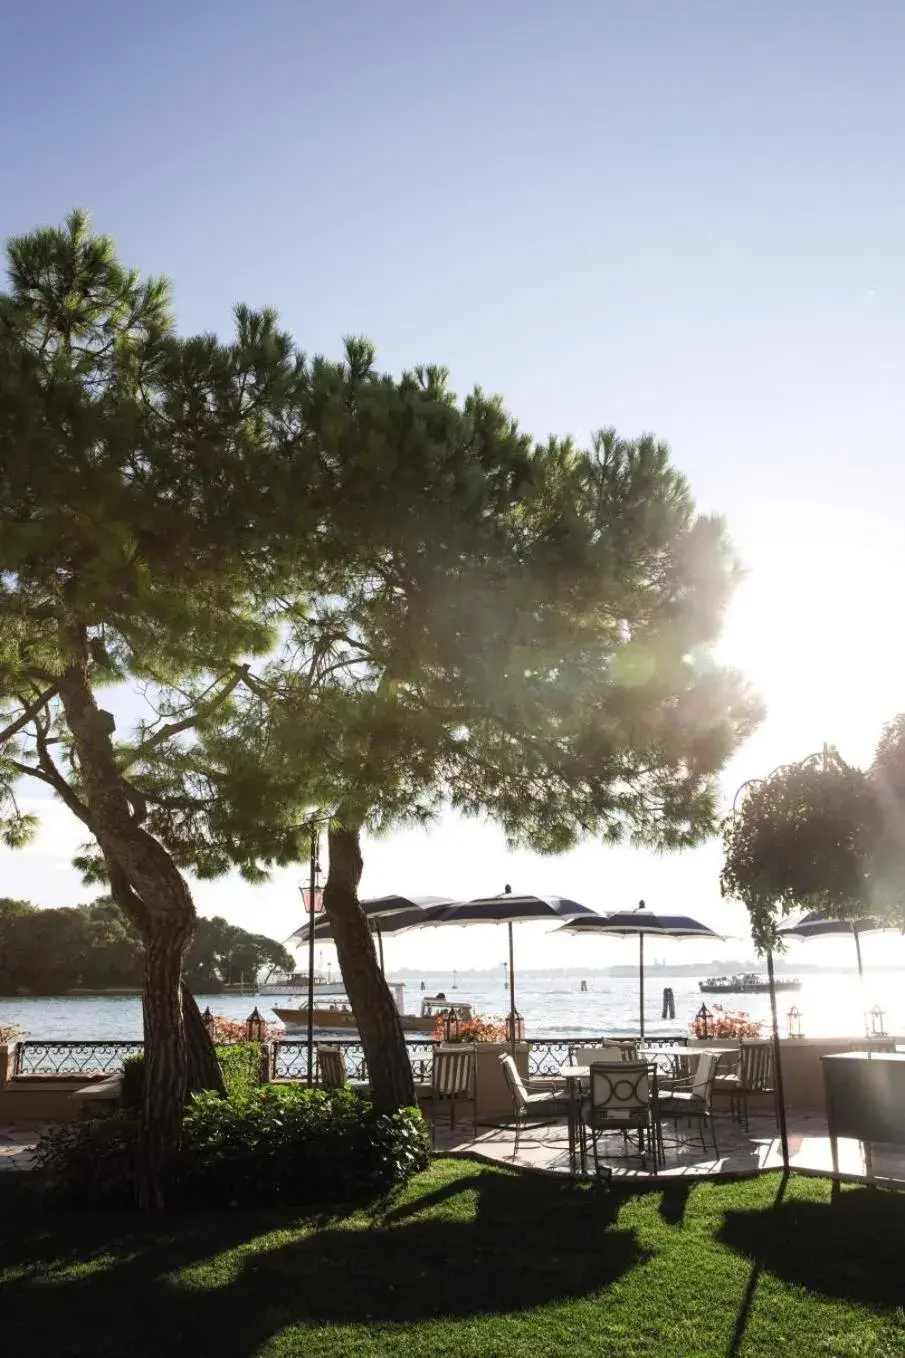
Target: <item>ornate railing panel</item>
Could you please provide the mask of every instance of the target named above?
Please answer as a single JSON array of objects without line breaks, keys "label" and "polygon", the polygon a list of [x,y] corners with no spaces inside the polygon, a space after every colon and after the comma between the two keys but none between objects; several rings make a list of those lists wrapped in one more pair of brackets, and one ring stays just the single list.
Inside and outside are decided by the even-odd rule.
[{"label": "ornate railing panel", "polygon": [[143,1042],[115,1040],[79,1041],[65,1040],[43,1041],[28,1040],[16,1043],[14,1061],[14,1075],[70,1076],[108,1074],[120,1071],[125,1057],[143,1052]]},{"label": "ornate railing panel", "polygon": [[661,1046],[688,1045],[688,1036],[663,1036],[647,1037],[642,1041],[637,1035],[609,1033],[601,1036],[557,1036],[540,1039],[528,1039],[529,1051],[528,1058],[529,1075],[533,1077],[547,1077],[557,1075],[564,1066],[573,1063],[575,1049],[585,1047],[604,1046],[617,1042],[636,1042],[641,1050],[655,1050]]},{"label": "ornate railing panel", "polygon": [[[307,1079],[307,1039],[282,1039],[274,1042],[273,1073],[276,1079]],[[359,1040],[339,1038],[323,1044],[340,1048],[343,1054],[348,1079],[367,1079],[367,1068],[362,1045]],[[406,1043],[415,1078],[419,1080],[430,1079],[434,1040],[428,1039]]]}]

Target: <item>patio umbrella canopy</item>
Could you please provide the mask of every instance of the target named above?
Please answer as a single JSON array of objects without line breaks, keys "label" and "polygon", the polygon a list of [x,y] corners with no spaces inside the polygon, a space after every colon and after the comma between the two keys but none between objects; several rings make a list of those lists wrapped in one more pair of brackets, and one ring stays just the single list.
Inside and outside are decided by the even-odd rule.
[{"label": "patio umbrella canopy", "polygon": [[644,1038],[644,938],[648,935],[664,938],[684,939],[697,937],[719,939],[723,936],[691,917],[682,915],[662,915],[648,910],[643,899],[635,910],[616,912],[603,916],[593,914],[570,920],[562,926],[562,930],[577,934],[606,934],[623,937],[639,936],[639,1013],[640,1035]]},{"label": "patio umbrella canopy", "polygon": [[513,929],[513,925],[517,923],[587,918],[600,919],[593,910],[573,900],[554,895],[515,895],[507,885],[502,895],[451,904],[439,910],[423,923],[433,925],[446,924],[461,925],[505,923],[508,927],[510,1012],[509,1019],[510,1042],[514,1051],[516,1045],[518,1015],[516,1010]]},{"label": "patio umbrella canopy", "polygon": [[890,931],[891,927],[872,917],[865,917],[850,921],[835,919],[822,912],[811,912],[796,923],[783,926],[777,929],[777,935],[782,938],[788,938],[800,941],[844,936],[853,938],[855,945],[859,978],[863,983],[863,966],[860,942],[861,934]]},{"label": "patio umbrella canopy", "polygon": [[[439,909],[456,903],[447,897],[435,896],[404,897],[399,894],[361,900],[360,905],[377,940],[381,971],[384,967],[383,940],[384,934],[399,932],[429,923]],[[322,916],[313,925],[313,937],[322,942],[334,942],[331,922]],[[302,943],[307,942],[311,936],[311,923],[307,922],[290,937]]]}]

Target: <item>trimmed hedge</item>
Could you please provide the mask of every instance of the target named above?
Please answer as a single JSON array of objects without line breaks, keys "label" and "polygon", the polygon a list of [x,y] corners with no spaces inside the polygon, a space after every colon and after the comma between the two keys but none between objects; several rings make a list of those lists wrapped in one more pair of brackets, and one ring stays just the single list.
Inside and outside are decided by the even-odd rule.
[{"label": "trimmed hedge", "polygon": [[[264,1053],[263,1044],[252,1042],[216,1045],[215,1051],[222,1071],[227,1094],[239,1096],[249,1094],[261,1085],[261,1072],[263,1067]],[[121,1099],[123,1108],[138,1109],[142,1105],[143,1089],[144,1053],[138,1053],[124,1059]]]}]

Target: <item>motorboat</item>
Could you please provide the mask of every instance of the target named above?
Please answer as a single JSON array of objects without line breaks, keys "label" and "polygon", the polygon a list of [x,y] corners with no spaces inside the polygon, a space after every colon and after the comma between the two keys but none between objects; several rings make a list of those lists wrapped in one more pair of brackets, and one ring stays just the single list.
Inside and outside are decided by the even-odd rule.
[{"label": "motorboat", "polygon": [[[451,1012],[461,1024],[474,1017],[471,1004],[459,1001],[448,1001],[444,994],[422,997],[420,1014],[405,1014],[404,987],[402,983],[388,982],[400,1019],[403,1032],[433,1032],[438,1020]],[[335,1032],[346,1031],[357,1031],[357,1020],[345,991],[340,995],[329,997],[329,1003],[315,1003],[312,1026],[314,1030]],[[308,1029],[308,1004],[303,1002],[299,1007],[274,1006],[274,1012],[287,1029]]]},{"label": "motorboat", "polygon": [[[711,994],[747,994],[768,993],[770,989],[769,977],[755,973],[744,973],[730,976],[710,977],[699,982],[700,992]],[[774,987],[776,991],[798,991],[801,987],[801,981],[795,977],[782,976],[775,978]]]}]

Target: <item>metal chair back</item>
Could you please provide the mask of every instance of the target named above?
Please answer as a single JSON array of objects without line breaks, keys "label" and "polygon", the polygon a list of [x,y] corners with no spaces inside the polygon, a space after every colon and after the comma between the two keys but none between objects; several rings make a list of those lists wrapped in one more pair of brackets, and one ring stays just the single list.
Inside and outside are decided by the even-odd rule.
[{"label": "metal chair back", "polygon": [[474,1082],[474,1055],[471,1050],[442,1050],[435,1052],[432,1069],[432,1096],[436,1100],[472,1099]]},{"label": "metal chair back", "polygon": [[774,1089],[774,1064],[772,1042],[758,1042],[742,1043],[740,1066],[740,1086],[748,1092],[759,1093],[771,1093]]},{"label": "metal chair back", "polygon": [[655,1067],[646,1062],[620,1062],[594,1062],[590,1068],[590,1105],[594,1120],[621,1121],[635,1120],[646,1116],[650,1108],[656,1077]]},{"label": "metal chair back", "polygon": [[347,1081],[343,1054],[339,1047],[318,1046],[316,1050],[317,1074],[318,1084],[325,1089],[337,1089],[344,1088]]},{"label": "metal chair back", "polygon": [[708,1052],[702,1052],[696,1059],[689,1062],[692,1067],[690,1092],[709,1110],[716,1071],[719,1059],[719,1054]]},{"label": "metal chair back", "polygon": [[513,1058],[510,1053],[505,1053],[500,1056],[500,1061],[516,1112],[521,1113],[528,1107],[527,1091]]}]

